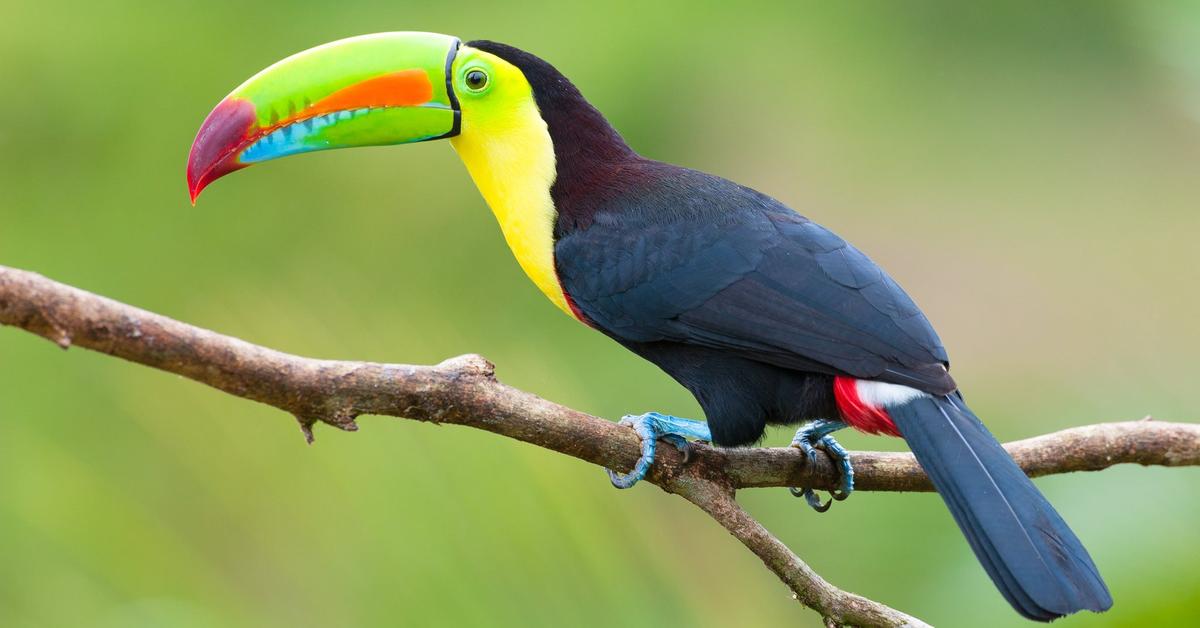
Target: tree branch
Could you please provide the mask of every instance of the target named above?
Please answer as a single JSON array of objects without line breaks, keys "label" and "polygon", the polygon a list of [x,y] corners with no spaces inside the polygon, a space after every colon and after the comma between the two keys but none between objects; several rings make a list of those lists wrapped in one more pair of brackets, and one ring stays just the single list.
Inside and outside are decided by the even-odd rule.
[{"label": "tree branch", "polygon": [[[358,415],[375,414],[474,427],[550,449],[604,467],[629,471],[639,456],[638,438],[631,429],[554,403],[496,381],[492,364],[475,354],[454,358],[432,367],[310,359],[268,349],[113,301],[45,278],[34,273],[0,266],[0,325],[15,326],[51,340],[64,349],[76,345],[186,377],[240,397],[264,403],[294,414],[310,443],[316,421],[353,432]],[[674,448],[663,447],[647,480],[697,505],[754,553],[791,589],[799,601],[823,615],[828,625],[919,626],[924,623],[881,604],[841,590],[825,581],[735,502],[734,495],[738,488],[801,486],[834,489],[838,476],[832,461],[822,454],[813,465],[792,448],[719,449],[697,445],[688,464]],[[1032,476],[1106,468],[1119,463],[1171,466],[1200,465],[1200,425],[1142,420],[1074,428],[1006,445],[1021,466]],[[910,454],[853,452],[857,488],[861,491],[929,491],[930,483]]]}]

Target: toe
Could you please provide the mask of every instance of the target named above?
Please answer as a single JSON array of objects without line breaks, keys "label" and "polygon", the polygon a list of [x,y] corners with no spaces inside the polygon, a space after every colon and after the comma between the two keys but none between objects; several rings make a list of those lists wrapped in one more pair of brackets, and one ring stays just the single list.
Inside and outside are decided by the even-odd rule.
[{"label": "toe", "polygon": [[818,495],[810,488],[797,488],[793,487],[789,489],[794,497],[803,497],[810,507],[820,513],[828,511],[832,504],[833,499],[823,504]]},{"label": "toe", "polygon": [[631,487],[639,481],[632,474],[622,474],[609,469],[605,469],[608,475],[611,483],[616,489],[626,489]]},{"label": "toe", "polygon": [[686,454],[689,448],[689,443],[684,437],[674,434],[667,434],[660,437],[662,439],[673,445],[678,450]]}]

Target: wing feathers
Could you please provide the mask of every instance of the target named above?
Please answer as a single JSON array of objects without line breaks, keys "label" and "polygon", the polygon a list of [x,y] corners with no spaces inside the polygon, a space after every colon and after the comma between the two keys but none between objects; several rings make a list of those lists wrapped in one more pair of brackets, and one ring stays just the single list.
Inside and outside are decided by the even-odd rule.
[{"label": "wing feathers", "polygon": [[831,232],[767,197],[717,177],[680,169],[669,169],[659,182],[614,198],[591,225],[562,236],[556,244],[556,262],[563,287],[581,310],[611,336],[631,342],[670,341],[728,350],[743,357],[786,368],[818,371],[900,383],[941,395],[955,389],[945,367],[946,353],[929,323],[906,293],[865,255]]}]

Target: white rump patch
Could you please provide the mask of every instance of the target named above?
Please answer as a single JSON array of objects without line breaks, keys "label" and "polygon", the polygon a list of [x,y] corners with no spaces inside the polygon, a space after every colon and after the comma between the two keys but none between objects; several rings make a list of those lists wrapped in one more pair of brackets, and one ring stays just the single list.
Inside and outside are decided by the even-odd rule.
[{"label": "white rump patch", "polygon": [[860,379],[856,381],[856,388],[860,400],[866,404],[875,407],[892,407],[902,405],[919,398],[929,396],[928,394],[910,387],[894,384]]}]

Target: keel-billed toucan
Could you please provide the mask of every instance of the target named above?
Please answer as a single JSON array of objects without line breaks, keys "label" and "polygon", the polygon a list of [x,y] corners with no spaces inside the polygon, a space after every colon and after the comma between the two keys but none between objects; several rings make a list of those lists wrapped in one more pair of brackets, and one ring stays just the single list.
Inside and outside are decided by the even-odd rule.
[{"label": "keel-billed toucan", "polygon": [[[428,33],[396,32],[340,40],[292,56],[252,77],[217,105],[200,127],[188,160],[187,179],[193,201],[206,185],[231,171],[285,155],[326,149],[449,138],[494,214],[520,266],[556,307],[657,365],[694,394],[705,412],[707,423],[653,413],[623,419],[642,436],[643,458],[628,476],[610,472],[616,486],[629,487],[648,472],[659,437],[682,447],[686,436],[728,447],[759,441],[767,424],[804,424],[793,443],[810,454],[819,446],[841,463],[843,498],[853,487],[852,466],[830,432],[848,425],[863,431],[904,437],[935,485],[989,576],[1017,611],[1030,619],[1049,620],[1083,609],[1101,611],[1111,607],[1110,594],[1089,555],[1064,521],[967,407],[948,369],[948,357],[932,326],[906,293],[867,256],[828,230],[765,195],[722,178],[648,159],[637,154],[566,78],[547,62],[510,46]],[[809,489],[799,489],[811,505],[825,508]]]}]

